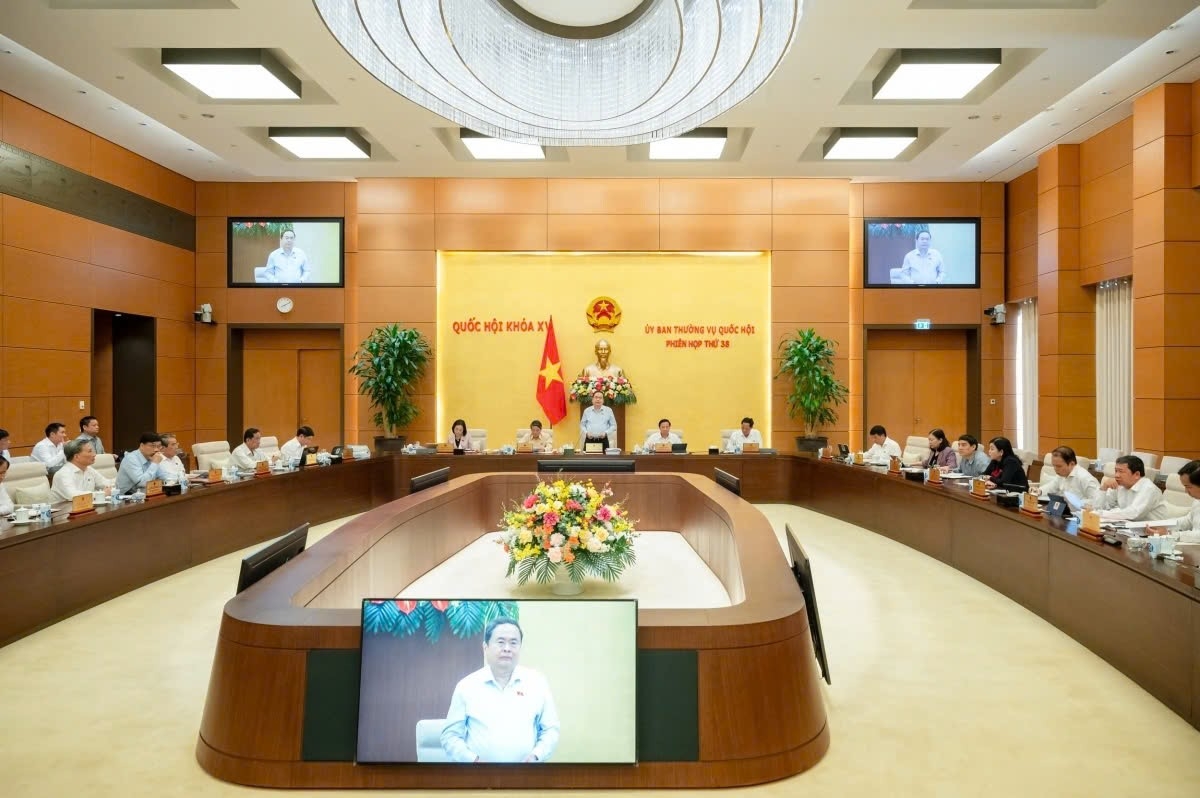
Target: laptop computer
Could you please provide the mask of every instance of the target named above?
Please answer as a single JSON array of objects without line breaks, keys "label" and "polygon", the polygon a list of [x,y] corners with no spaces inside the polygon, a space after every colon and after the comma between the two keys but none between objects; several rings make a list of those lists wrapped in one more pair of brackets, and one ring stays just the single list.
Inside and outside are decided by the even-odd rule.
[{"label": "laptop computer", "polygon": [[671,443],[671,449],[672,453],[677,454],[686,454],[688,450],[686,443]]}]

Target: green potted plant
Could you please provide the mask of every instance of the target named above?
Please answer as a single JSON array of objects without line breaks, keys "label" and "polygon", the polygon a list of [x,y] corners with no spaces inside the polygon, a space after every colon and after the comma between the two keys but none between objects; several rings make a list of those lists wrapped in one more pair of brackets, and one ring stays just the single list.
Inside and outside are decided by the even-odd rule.
[{"label": "green potted plant", "polygon": [[815,452],[828,445],[828,438],[815,434],[818,428],[833,425],[837,419],[836,407],[847,401],[848,389],[835,377],[833,360],[836,343],[821,336],[812,328],[797,331],[794,336],[784,339],[780,344],[781,366],[775,378],[788,377],[793,381],[792,389],[788,396],[788,411],[791,418],[800,417],[804,423],[805,435],[796,437],[797,448],[802,452]]},{"label": "green potted plant", "polygon": [[386,433],[375,438],[375,450],[393,451],[401,449],[405,443],[405,436],[397,436],[396,431],[411,424],[419,414],[419,409],[411,399],[416,384],[425,373],[432,351],[429,341],[417,330],[392,324],[374,329],[369,337],[360,344],[349,372],[359,379],[359,394],[368,396],[374,413],[371,421]]}]

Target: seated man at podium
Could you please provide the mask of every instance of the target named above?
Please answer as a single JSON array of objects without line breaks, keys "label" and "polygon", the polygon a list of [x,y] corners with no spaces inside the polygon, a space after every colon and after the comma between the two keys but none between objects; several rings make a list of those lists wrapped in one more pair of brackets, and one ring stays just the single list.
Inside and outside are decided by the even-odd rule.
[{"label": "seated man at podium", "polygon": [[585,449],[585,445],[590,442],[601,442],[607,448],[615,447],[617,440],[617,422],[612,409],[604,405],[604,394],[600,391],[595,391],[592,396],[592,405],[584,410],[581,416],[580,427],[580,449]]},{"label": "seated man at podium", "polygon": [[662,418],[658,425],[658,432],[648,436],[645,443],[645,449],[651,452],[655,451],[655,446],[677,444],[683,442],[676,433],[671,432],[671,424],[670,419]]},{"label": "seated man at podium", "polygon": [[552,431],[545,431],[539,419],[533,419],[530,424],[529,430],[521,435],[518,441],[518,445],[529,445],[536,451],[548,450],[553,448]]},{"label": "seated man at podium", "polygon": [[735,431],[730,435],[725,449],[725,453],[741,453],[745,444],[756,444],[762,447],[763,443],[761,433],[754,426],[754,419],[745,416],[741,421],[740,429]]}]

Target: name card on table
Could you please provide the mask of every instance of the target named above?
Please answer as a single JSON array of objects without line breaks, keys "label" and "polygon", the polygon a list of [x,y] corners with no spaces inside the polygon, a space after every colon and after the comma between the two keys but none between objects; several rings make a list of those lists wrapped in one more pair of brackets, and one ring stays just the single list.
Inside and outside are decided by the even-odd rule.
[{"label": "name card on table", "polygon": [[92,512],[94,509],[93,495],[89,492],[76,495],[72,500],[72,505],[68,516],[74,516]]},{"label": "name card on table", "polygon": [[603,454],[605,449],[605,444],[601,442],[585,442],[584,449],[584,453],[599,454]]},{"label": "name card on table", "polygon": [[1041,517],[1042,513],[1037,494],[1031,491],[1023,493],[1019,509],[1021,513],[1032,516]]},{"label": "name card on table", "polygon": [[656,453],[669,453],[673,450],[669,443],[658,443],[654,445],[653,450]]},{"label": "name card on table", "polygon": [[445,443],[438,443],[437,446],[437,453],[442,454],[452,454],[454,450],[453,444]]},{"label": "name card on table", "polygon": [[163,495],[163,480],[159,479],[155,479],[147,482],[145,489],[145,494],[147,498],[155,497]]},{"label": "name card on table", "polygon": [[314,466],[318,464],[317,453],[309,452],[304,455],[303,465],[306,467],[310,466]]},{"label": "name card on table", "polygon": [[895,475],[901,475],[900,462],[900,458],[896,457],[891,457],[889,462],[888,473]]},{"label": "name card on table", "polygon": [[929,469],[928,479],[928,483],[932,485],[939,486],[943,484],[941,476],[940,467],[934,466]]},{"label": "name card on table", "polygon": [[853,463],[856,465],[864,465],[864,452],[855,452],[853,456]]},{"label": "name card on table", "polygon": [[1081,517],[1081,521],[1078,532],[1097,541],[1102,537],[1102,532],[1100,526],[1100,513],[1090,510],[1083,510]]},{"label": "name card on table", "polygon": [[354,458],[353,450],[351,446],[348,445],[342,448],[341,457],[343,461],[353,460]]},{"label": "name card on table", "polygon": [[751,453],[759,453],[760,449],[759,444],[751,443],[745,443],[742,447],[742,453],[746,454]]},{"label": "name card on table", "polygon": [[528,443],[520,443],[515,450],[519,453],[533,453],[533,448],[532,444]]},{"label": "name card on table", "polygon": [[270,464],[266,461],[257,461],[255,465],[254,474],[255,478],[270,476]]},{"label": "name card on table", "polygon": [[975,498],[985,500],[989,498],[987,491],[987,481],[981,478],[973,478],[971,481],[970,495]]},{"label": "name card on table", "polygon": [[208,472],[207,481],[210,483],[215,483],[223,481],[223,471],[219,468],[211,468]]}]

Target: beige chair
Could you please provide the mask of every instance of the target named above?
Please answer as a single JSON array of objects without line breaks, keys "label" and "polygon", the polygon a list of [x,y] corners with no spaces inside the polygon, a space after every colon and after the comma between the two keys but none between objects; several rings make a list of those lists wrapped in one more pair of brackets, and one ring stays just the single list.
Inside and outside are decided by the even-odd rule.
[{"label": "beige chair", "polygon": [[1122,455],[1122,452],[1116,448],[1107,447],[1105,448],[1100,448],[1096,458],[1097,462],[1103,465],[1115,461],[1116,458]]},{"label": "beige chair", "polygon": [[115,459],[115,455],[111,453],[97,454],[92,467],[105,478],[115,480],[117,475],[117,469]]},{"label": "beige chair", "polygon": [[1171,505],[1184,508],[1189,512],[1195,500],[1188,494],[1182,484],[1180,476],[1175,472],[1167,476],[1164,497]]},{"label": "beige chair", "polygon": [[230,447],[228,441],[213,441],[193,444],[192,452],[196,462],[196,470],[207,471],[212,468],[223,468],[230,458]]},{"label": "beige chair", "polygon": [[26,455],[24,456],[14,456],[9,459],[10,465],[14,465],[18,464],[23,463],[35,462],[31,456]]},{"label": "beige chair", "polygon": [[1187,458],[1174,456],[1167,456],[1162,459],[1162,463],[1159,467],[1160,473],[1164,473],[1170,475],[1177,475],[1180,469],[1191,461]]},{"label": "beige chair", "polygon": [[1147,469],[1158,467],[1159,458],[1157,454],[1142,452],[1135,452],[1130,452],[1130,456],[1136,456],[1141,458]]},{"label": "beige chair", "polygon": [[446,718],[419,720],[416,725],[416,749],[417,761],[422,763],[443,762],[450,762],[451,760],[441,745],[441,735],[447,723]]},{"label": "beige chair", "polygon": [[[1115,477],[1115,462],[1109,462],[1104,465],[1103,474],[1107,477]],[[1158,469],[1147,466],[1144,476],[1152,481],[1157,479],[1159,473]]]},{"label": "beige chair", "polygon": [[468,433],[472,441],[474,450],[482,452],[486,450],[487,446],[487,440],[488,434],[486,429],[476,428],[469,428]]},{"label": "beige chair", "polygon": [[740,429],[721,429],[720,432],[721,439],[720,446],[720,450],[722,453],[726,451],[728,447],[730,438],[734,432],[741,430]]},{"label": "beige chair", "polygon": [[280,455],[280,447],[277,436],[262,436],[260,442],[259,451],[267,458]]},{"label": "beige chair", "polygon": [[16,505],[26,505],[36,503],[50,502],[50,486],[45,465],[40,462],[32,461],[18,464],[11,464],[5,478],[4,487]]},{"label": "beige chair", "polygon": [[1014,448],[1014,453],[1020,460],[1027,472],[1032,463],[1036,460],[1036,453],[1032,451],[1023,449],[1018,449]]},{"label": "beige chair", "polygon": [[901,460],[902,464],[909,465],[916,465],[920,464],[928,459],[930,455],[930,450],[928,436],[909,436],[906,440],[905,446],[902,452]]}]

